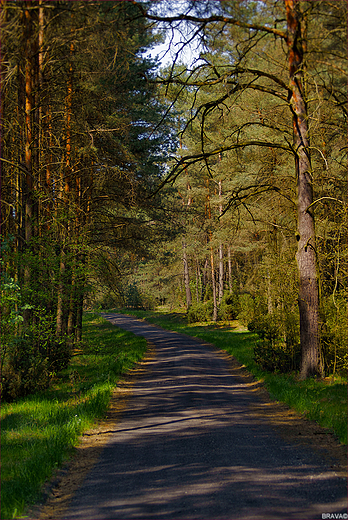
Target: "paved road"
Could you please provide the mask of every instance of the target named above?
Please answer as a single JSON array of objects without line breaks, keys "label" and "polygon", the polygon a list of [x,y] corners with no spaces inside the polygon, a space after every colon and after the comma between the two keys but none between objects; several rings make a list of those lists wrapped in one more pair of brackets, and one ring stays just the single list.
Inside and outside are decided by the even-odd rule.
[{"label": "paved road", "polygon": [[99,461],[84,481],[64,515],[64,519],[99,520],[158,520],[219,520],[273,520],[320,520],[323,513],[346,513],[347,495],[345,479],[341,478],[311,451],[285,442],[264,418],[254,415],[249,406],[258,398],[249,388],[231,375],[226,361],[207,346],[191,338],[166,331],[126,316],[109,314],[104,316],[114,324],[144,337],[156,346],[157,355],[149,364],[149,368],[136,384],[127,409],[117,424],[115,433],[105,447]]}]

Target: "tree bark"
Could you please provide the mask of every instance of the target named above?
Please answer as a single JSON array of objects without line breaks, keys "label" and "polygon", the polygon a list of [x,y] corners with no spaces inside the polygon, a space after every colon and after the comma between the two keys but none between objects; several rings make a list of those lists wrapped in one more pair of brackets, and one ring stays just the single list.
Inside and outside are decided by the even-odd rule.
[{"label": "tree bark", "polygon": [[66,283],[65,279],[66,275],[66,254],[63,248],[60,255],[59,285],[58,290],[57,310],[56,319],[56,337],[62,336],[66,332],[65,313],[64,309],[66,302],[66,293],[65,295],[66,287]]},{"label": "tree bark", "polygon": [[[217,321],[218,313],[217,299],[216,282],[215,272],[214,257],[213,247],[210,245],[210,253],[211,275],[212,280],[213,302],[213,321],[215,322]],[[212,217],[211,213],[210,198],[210,188],[209,179],[207,179],[207,187],[208,191],[207,196],[207,212],[208,218],[210,221]],[[210,244],[212,239],[212,234],[211,229],[208,234],[209,238]]]},{"label": "tree bark", "polygon": [[77,276],[76,297],[76,315],[75,338],[77,343],[80,343],[82,339],[83,309],[84,297],[85,277],[84,268],[86,261],[86,254],[80,254],[78,259],[79,271]]},{"label": "tree bark", "polygon": [[77,307],[76,312],[76,328],[75,332],[76,342],[79,343],[82,341],[82,334],[83,312],[83,305],[84,297],[83,290],[81,289],[78,295]]},{"label": "tree bark", "polygon": [[[26,9],[25,12],[25,73],[25,166],[26,170],[25,185],[25,239],[27,246],[32,238],[33,197],[32,191],[33,187],[32,156],[32,141],[33,137],[32,118],[32,107],[33,74],[32,53],[33,23],[32,18],[32,13],[30,9]],[[28,8],[32,2],[28,2]],[[28,272],[26,276],[31,276]]]},{"label": "tree bark", "polygon": [[[219,248],[219,295],[218,300],[219,304],[220,304],[223,297],[224,289],[224,272],[223,251],[223,245],[220,241]],[[219,213],[221,217],[223,211],[222,202],[222,182],[220,179],[219,184]]]},{"label": "tree bark", "polygon": [[228,273],[229,289],[230,294],[232,291],[232,271],[231,254],[231,246],[228,246]]},{"label": "tree bark", "polygon": [[290,84],[292,92],[290,103],[293,116],[293,128],[294,150],[296,154],[295,162],[297,178],[298,246],[296,257],[299,274],[299,297],[298,301],[300,316],[300,336],[302,355],[300,375],[302,379],[321,373],[319,350],[319,297],[317,271],[314,215],[311,206],[313,200],[312,177],[307,107],[304,95],[304,88],[303,75],[304,61],[303,56],[304,52],[301,34],[301,23],[298,0],[285,0],[287,18]]},{"label": "tree bark", "polygon": [[220,243],[219,248],[219,293],[218,300],[219,304],[220,304],[223,297],[224,289],[224,271],[223,252],[223,244]]},{"label": "tree bark", "polygon": [[200,267],[198,259],[196,261],[196,301],[198,305],[202,299],[202,291],[201,276]]},{"label": "tree bark", "polygon": [[[38,183],[40,187],[44,186],[43,164],[45,160],[43,133],[43,108],[42,104],[43,92],[43,78],[44,56],[43,48],[44,40],[44,14],[43,1],[39,0],[38,25],[38,43],[36,65],[36,108],[35,112],[37,140],[36,161],[38,176]],[[42,216],[44,212],[44,205],[40,196],[38,203],[37,213],[38,211],[38,235],[41,236],[43,231],[42,224]]]},{"label": "tree bark", "polygon": [[208,258],[205,258],[202,274],[202,292],[201,290],[202,296],[202,300],[204,299],[207,283],[207,274],[209,262]]},{"label": "tree bark", "polygon": [[190,286],[189,270],[188,265],[186,249],[186,244],[183,240],[182,246],[183,244],[183,259],[184,277],[184,281],[186,297],[186,302],[187,310],[188,310],[192,303],[192,296]]},{"label": "tree bark", "polygon": [[269,269],[267,269],[266,281],[267,287],[267,304],[268,314],[272,314],[273,312],[272,292],[271,277]]},{"label": "tree bark", "polygon": [[213,249],[211,246],[210,250],[211,268],[212,283],[213,297],[213,321],[216,322],[218,317],[217,295],[216,286],[215,270],[214,261],[214,256]]},{"label": "tree bark", "polygon": [[[34,29],[33,12],[30,8],[33,3],[30,1],[26,3],[27,7],[24,12],[24,17],[25,21],[24,28],[25,52],[24,94],[24,121],[25,125],[24,146],[24,161],[26,173],[25,177],[23,194],[24,212],[24,233],[25,243],[24,247],[28,250],[33,234],[33,217],[34,213],[33,208],[34,204],[33,199],[33,165],[32,158],[33,126],[33,84],[34,80],[33,47]],[[32,275],[31,265],[27,261],[24,268],[24,290],[29,294]],[[30,309],[25,309],[23,315],[24,325],[29,326],[32,313]]]},{"label": "tree bark", "polygon": [[69,305],[69,309],[67,321],[67,333],[69,337],[69,341],[73,344],[73,336],[75,332],[76,318],[76,292],[77,286],[76,288],[77,283],[76,276],[76,259],[72,266],[72,274],[70,290]]},{"label": "tree bark", "polygon": [[[69,71],[67,81],[67,91],[65,103],[66,129],[66,141],[65,150],[66,154],[65,161],[65,167],[61,171],[61,181],[60,192],[61,198],[60,205],[61,209],[64,213],[64,219],[62,227],[62,245],[60,261],[59,283],[58,294],[56,322],[56,336],[64,335],[68,330],[70,291],[73,291],[74,287],[68,287],[68,280],[72,275],[71,266],[67,264],[67,255],[70,251],[70,247],[66,246],[67,237],[71,236],[72,230],[71,199],[72,195],[71,182],[72,169],[71,166],[71,151],[72,147],[71,140],[71,127],[72,111],[73,89],[73,77],[72,56],[74,49],[74,45],[71,41],[70,46],[70,58]],[[72,322],[73,313],[70,314],[70,329],[72,326]]]}]

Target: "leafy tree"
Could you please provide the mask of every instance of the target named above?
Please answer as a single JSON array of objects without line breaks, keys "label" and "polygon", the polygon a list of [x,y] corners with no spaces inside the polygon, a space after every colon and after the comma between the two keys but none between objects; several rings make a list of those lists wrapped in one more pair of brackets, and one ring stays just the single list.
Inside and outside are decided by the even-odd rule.
[{"label": "leafy tree", "polygon": [[[302,350],[301,365],[301,378],[319,374],[322,370],[320,347],[319,287],[317,273],[317,242],[314,221],[314,212],[320,198],[316,199],[315,174],[327,159],[320,142],[315,139],[325,126],[319,123],[322,99],[328,109],[344,124],[343,93],[341,80],[330,81],[329,76],[337,66],[333,62],[334,54],[340,61],[340,76],[345,70],[343,55],[345,33],[342,21],[347,18],[345,2],[304,2],[285,0],[284,4],[271,2],[256,3],[222,2],[211,4],[204,2],[189,3],[186,12],[158,14],[145,10],[143,4],[137,4],[140,12],[149,20],[170,24],[185,24],[190,35],[181,45],[185,46],[193,35],[199,36],[208,52],[201,54],[201,61],[183,73],[173,67],[169,75],[158,79],[161,84],[176,84],[195,92],[186,128],[198,120],[200,124],[200,150],[189,153],[177,161],[168,178],[172,180],[197,163],[203,162],[209,175],[214,176],[213,159],[232,150],[240,150],[245,158],[247,149],[265,151],[270,150],[268,163],[273,155],[276,165],[284,150],[293,160],[293,178],[296,183],[296,218],[298,246],[296,254],[299,284],[300,341]],[[263,183],[249,184],[245,183],[232,193],[226,207],[235,207],[265,191],[282,191],[267,177]],[[242,112],[217,145],[208,136],[212,123],[219,113],[223,119],[225,112]],[[339,34],[334,51],[330,36],[332,27]],[[202,90],[206,92],[206,101],[199,94]],[[222,41],[226,51],[220,52]]]}]

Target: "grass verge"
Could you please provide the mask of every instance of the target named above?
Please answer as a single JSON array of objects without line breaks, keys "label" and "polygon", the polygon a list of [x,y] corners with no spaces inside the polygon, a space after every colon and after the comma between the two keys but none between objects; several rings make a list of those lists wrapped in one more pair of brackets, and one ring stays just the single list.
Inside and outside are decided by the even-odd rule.
[{"label": "grass verge", "polygon": [[166,329],[190,335],[211,343],[235,357],[250,372],[259,380],[263,381],[272,398],[286,404],[309,419],[315,421],[322,426],[328,428],[336,434],[342,444],[347,444],[347,380],[339,377],[334,377],[323,379],[309,379],[305,381],[300,381],[296,374],[278,374],[262,371],[253,358],[253,348],[257,339],[257,335],[249,332],[244,328],[239,326],[238,322],[232,322],[228,324],[202,323],[187,325],[183,312],[167,313],[152,311],[131,311],[127,309],[119,312],[125,312],[139,318],[143,318]]},{"label": "grass verge", "polygon": [[1,414],[1,518],[7,520],[20,517],[27,506],[39,500],[41,487],[51,476],[55,468],[60,466],[78,443],[79,436],[92,426],[94,422],[105,414],[113,390],[121,376],[143,357],[146,350],[146,340],[116,328],[98,315],[90,313],[84,317],[84,344],[74,355],[68,368],[60,373],[47,391],[21,399],[13,403],[2,403]]}]

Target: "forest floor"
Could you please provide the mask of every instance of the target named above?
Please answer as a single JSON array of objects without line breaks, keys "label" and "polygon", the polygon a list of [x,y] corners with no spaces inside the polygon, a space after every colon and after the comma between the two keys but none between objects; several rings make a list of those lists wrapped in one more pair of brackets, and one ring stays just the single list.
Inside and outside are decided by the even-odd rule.
[{"label": "forest floor", "polygon": [[203,342],[161,329],[125,316],[105,315],[111,322],[146,338],[152,346],[147,356],[115,390],[107,417],[97,427],[85,433],[73,459],[47,486],[48,500],[44,506],[31,511],[30,519],[91,519],[160,518],[174,520],[182,518],[229,518],[268,518],[295,518],[299,520],[321,518],[321,514],[346,512],[346,483],[347,465],[346,450],[332,433],[271,399],[265,388],[232,357]]}]

